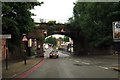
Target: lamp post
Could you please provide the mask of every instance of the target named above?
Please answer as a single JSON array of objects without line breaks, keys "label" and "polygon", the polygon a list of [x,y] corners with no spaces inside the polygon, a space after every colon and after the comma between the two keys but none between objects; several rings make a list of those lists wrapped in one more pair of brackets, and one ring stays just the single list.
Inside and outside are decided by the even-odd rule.
[{"label": "lamp post", "polygon": [[43,34],[42,38],[42,42],[41,51],[43,55],[44,53],[44,48],[43,47],[44,41],[43,41],[47,35],[47,30],[44,30],[42,34]]},{"label": "lamp post", "polygon": [[28,41],[28,45],[29,51],[29,56],[31,56],[31,50],[32,44],[32,40],[31,37]]},{"label": "lamp post", "polygon": [[25,49],[27,49],[27,45],[26,45],[28,40],[25,33],[24,35],[23,33],[23,37],[22,41],[24,45],[24,51],[23,49],[24,57],[24,63],[26,66],[26,54],[27,50]]},{"label": "lamp post", "polygon": [[47,35],[47,30],[46,29],[43,33],[45,38]]},{"label": "lamp post", "polygon": [[115,54],[118,53],[116,54],[120,54],[120,21],[114,21],[116,22],[112,22],[113,30],[113,38],[114,46]]}]

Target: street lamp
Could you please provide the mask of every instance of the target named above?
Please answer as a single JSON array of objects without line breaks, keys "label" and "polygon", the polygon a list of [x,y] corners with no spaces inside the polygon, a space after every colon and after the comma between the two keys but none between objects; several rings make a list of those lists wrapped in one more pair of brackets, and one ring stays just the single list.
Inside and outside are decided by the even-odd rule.
[{"label": "street lamp", "polygon": [[47,35],[47,30],[46,29],[43,33],[45,38]]},{"label": "street lamp", "polygon": [[24,55],[24,63],[26,66],[26,51],[27,45],[26,45],[28,40],[25,33],[24,35],[23,33],[23,37],[22,41],[24,44],[24,51],[23,49]]},{"label": "street lamp", "polygon": [[28,41],[28,46],[29,52],[29,56],[31,56],[31,50],[32,44],[32,40],[31,37]]}]

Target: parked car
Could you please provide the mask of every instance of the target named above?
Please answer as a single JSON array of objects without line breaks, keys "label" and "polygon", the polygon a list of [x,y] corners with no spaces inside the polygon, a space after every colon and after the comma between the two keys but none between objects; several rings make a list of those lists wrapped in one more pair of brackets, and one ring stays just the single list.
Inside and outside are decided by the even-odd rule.
[{"label": "parked car", "polygon": [[50,51],[49,58],[59,58],[58,50],[53,50],[51,53]]}]

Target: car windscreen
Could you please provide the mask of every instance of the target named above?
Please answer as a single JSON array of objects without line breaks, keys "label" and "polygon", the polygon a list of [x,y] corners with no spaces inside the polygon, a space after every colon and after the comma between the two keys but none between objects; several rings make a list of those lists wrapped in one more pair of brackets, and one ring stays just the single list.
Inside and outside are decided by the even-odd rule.
[{"label": "car windscreen", "polygon": [[53,51],[51,52],[53,53],[57,53],[59,51],[55,50]]}]

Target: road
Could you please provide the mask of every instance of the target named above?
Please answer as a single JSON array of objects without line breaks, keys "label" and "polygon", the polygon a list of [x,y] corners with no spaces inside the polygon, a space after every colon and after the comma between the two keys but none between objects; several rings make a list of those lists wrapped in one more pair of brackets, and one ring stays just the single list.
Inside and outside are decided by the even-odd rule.
[{"label": "road", "polygon": [[112,60],[114,59],[99,58],[91,57],[92,58],[84,57],[78,58],[70,56],[70,55],[64,53],[63,55],[63,53],[59,51],[60,56],[59,59],[49,59],[48,57],[48,53],[52,50],[50,47],[50,49],[46,51],[44,60],[43,60],[39,66],[40,67],[38,67],[31,72],[29,71],[26,76],[22,77],[25,78],[118,78],[118,72],[113,70],[113,69],[110,68],[113,66],[117,66],[118,64],[118,63],[117,59]]}]

